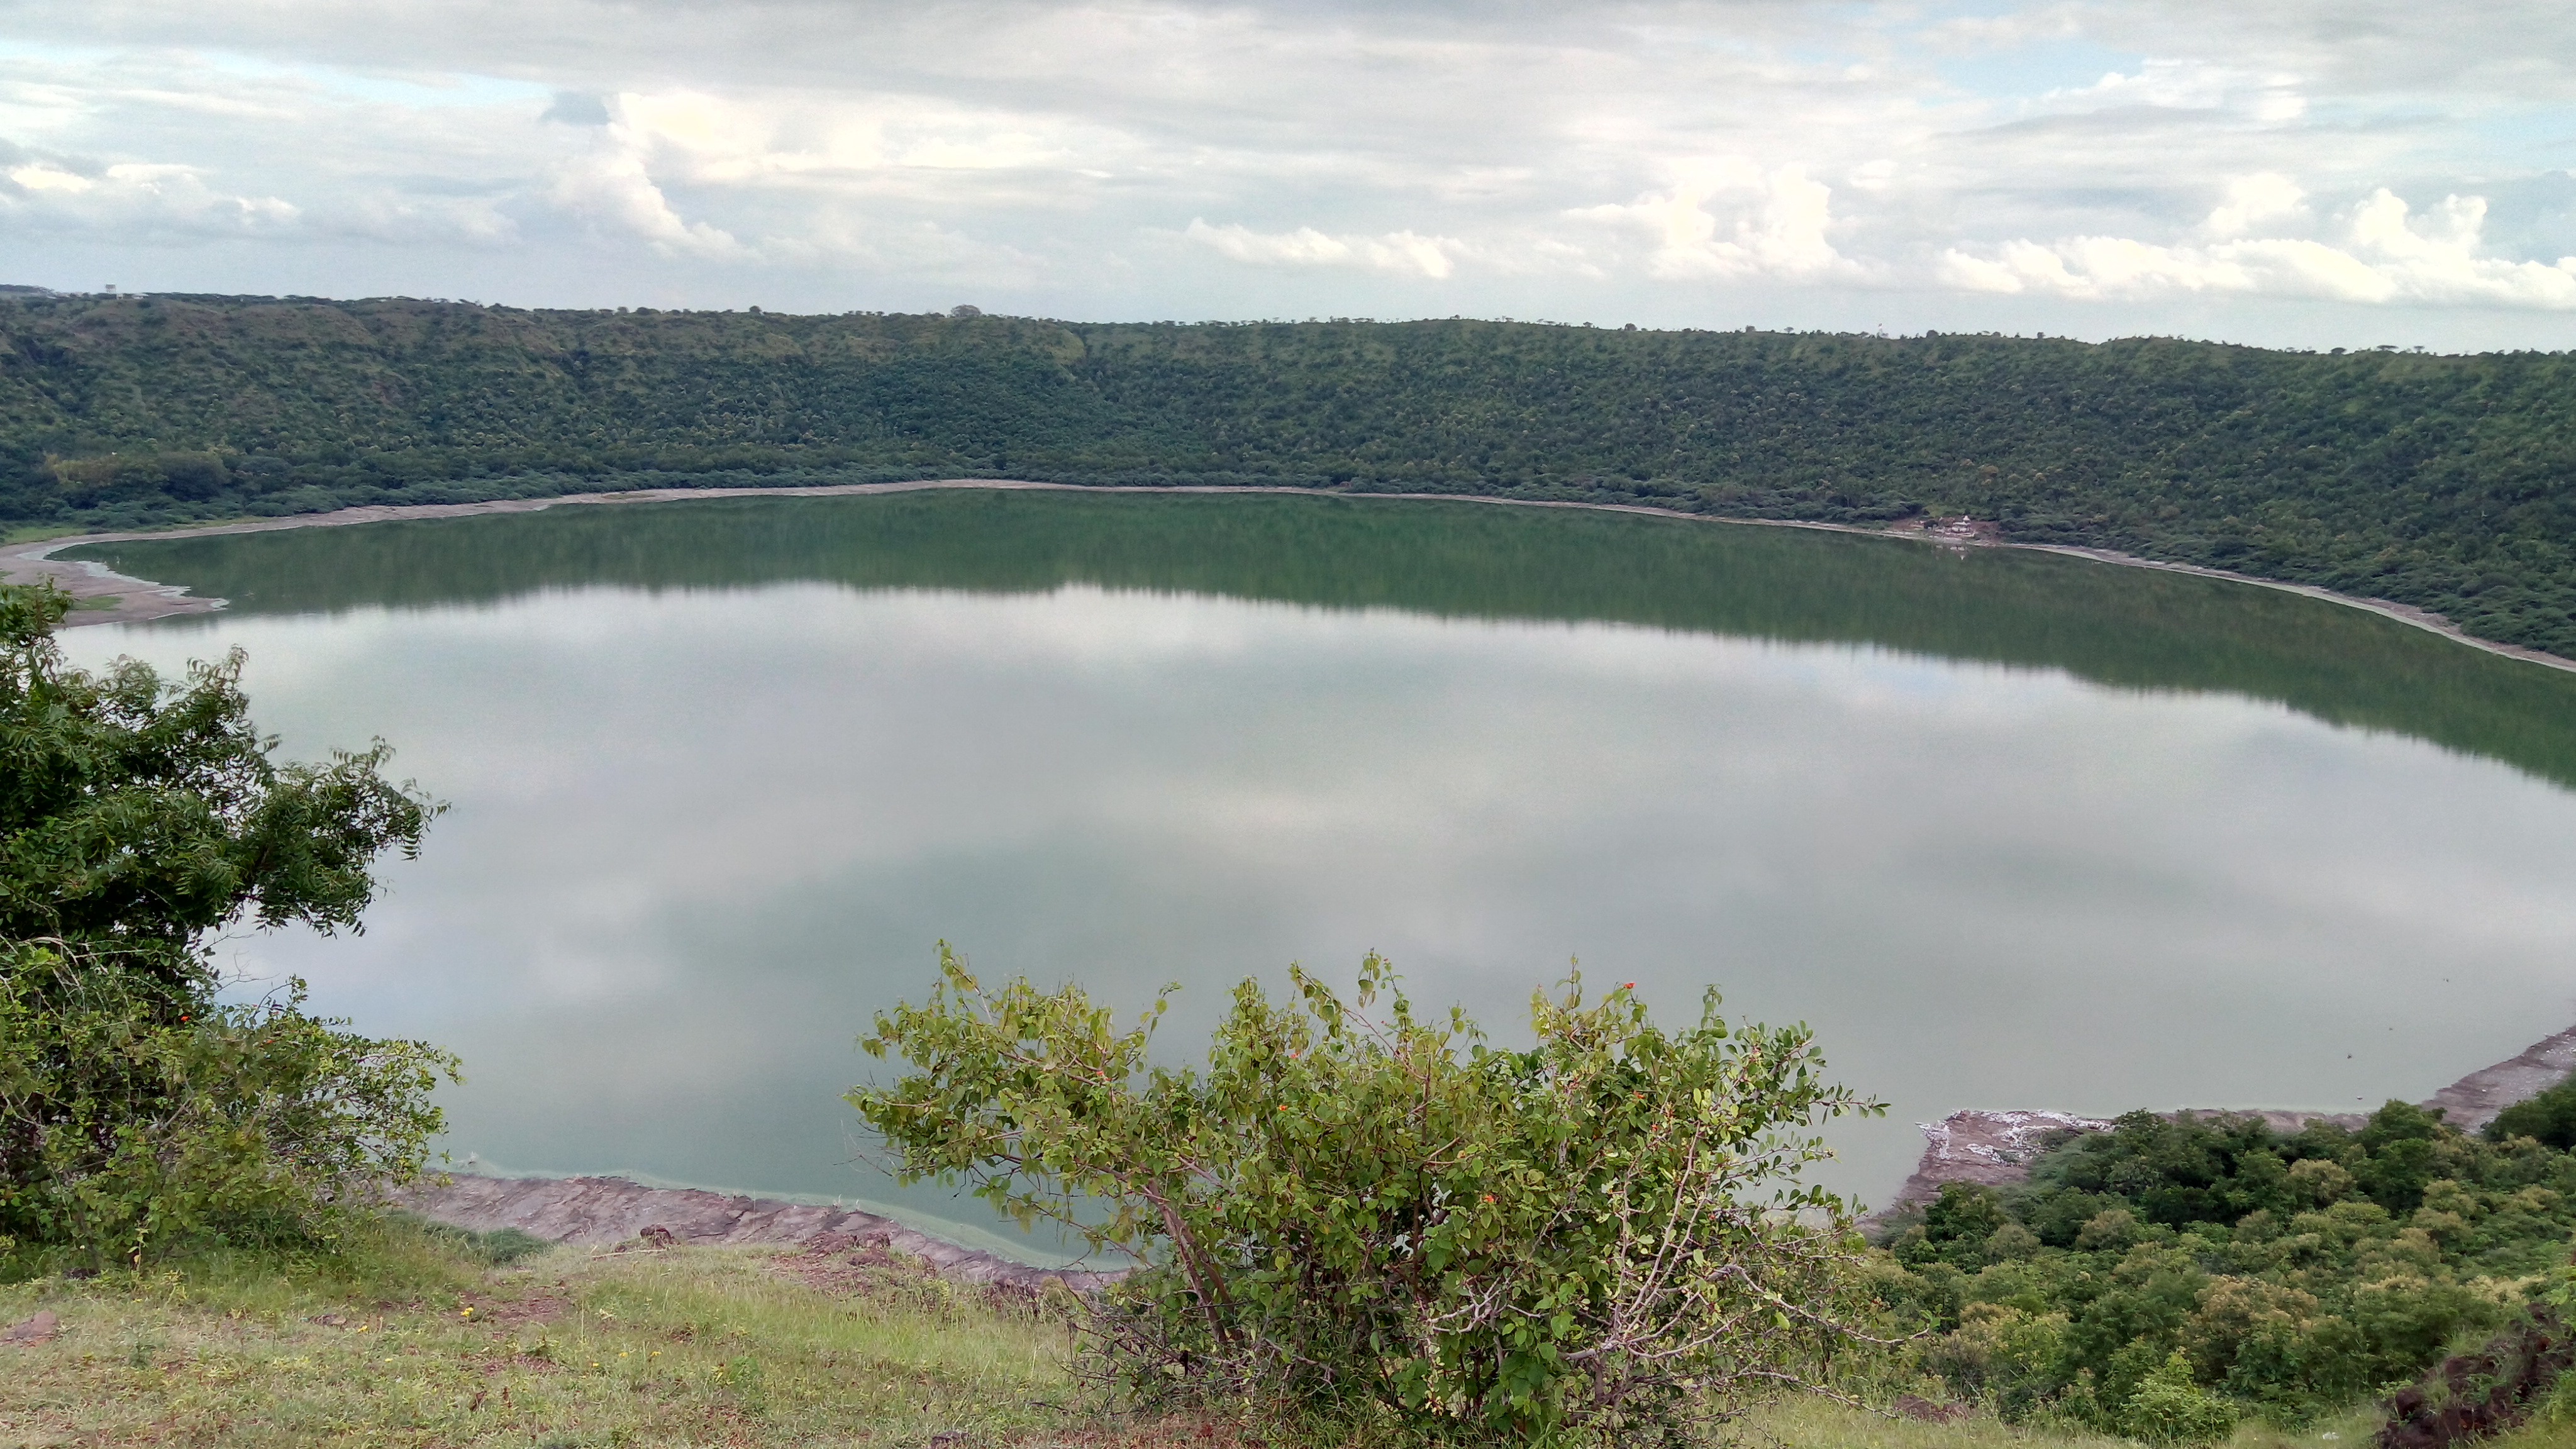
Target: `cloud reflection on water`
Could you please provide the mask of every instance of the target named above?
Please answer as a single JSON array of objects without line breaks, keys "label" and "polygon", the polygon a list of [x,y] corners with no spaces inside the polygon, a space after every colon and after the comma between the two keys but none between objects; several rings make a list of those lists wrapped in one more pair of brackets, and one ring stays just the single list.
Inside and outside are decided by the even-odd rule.
[{"label": "cloud reflection on water", "polygon": [[298,756],[384,734],[401,748],[398,768],[456,804],[354,941],[246,937],[226,949],[245,970],[311,977],[318,1003],[379,1033],[430,1036],[464,1052],[472,1082],[449,1099],[455,1149],[528,1170],[642,1169],[671,1179],[957,1206],[856,1172],[839,1090],[872,1066],[850,1048],[872,1011],[925,990],[941,936],[990,973],[1077,980],[1132,1008],[1170,978],[1188,983],[1165,1037],[1174,1050],[1201,1039],[1230,982],[1299,960],[1342,974],[1370,947],[1393,956],[1420,997],[1517,1029],[1527,995],[1579,954],[1598,980],[1632,979],[1668,1015],[1717,982],[1734,1014],[1814,1023],[1839,1075],[1894,1102],[1889,1120],[1844,1129],[1836,1184],[1884,1199],[1915,1152],[1914,1123],[1965,1105],[2351,1104],[2425,1092],[2576,1017],[2567,948],[2576,938],[2576,796],[2501,766],[2236,698],[2105,690],[2050,672],[1608,625],[1502,624],[1081,587],[1010,596],[789,585],[722,591],[562,589],[497,605],[183,621],[66,636],[84,662],[129,651],[166,665],[243,644],[256,714]]}]

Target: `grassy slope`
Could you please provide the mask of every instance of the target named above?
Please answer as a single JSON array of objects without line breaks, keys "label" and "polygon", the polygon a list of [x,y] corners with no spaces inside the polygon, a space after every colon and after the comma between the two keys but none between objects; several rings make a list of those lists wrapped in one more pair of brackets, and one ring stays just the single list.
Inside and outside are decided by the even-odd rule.
[{"label": "grassy slope", "polygon": [[[1637,332],[1465,321],[1198,326],[1056,324],[1027,319],[520,311],[458,304],[199,298],[0,301],[0,449],[37,470],[0,488],[0,521],[83,517],[121,524],[386,501],[451,501],[617,485],[1008,474],[1073,481],[1255,481],[1655,504],[1723,514],[1866,522],[1930,508],[1998,518],[2017,539],[2102,546],[2383,596],[2443,611],[2482,636],[2576,653],[2576,356],[2322,356],[2178,342]],[[236,464],[226,476],[162,476],[153,456],[212,449]],[[40,460],[113,454],[146,465],[44,479]]]},{"label": "grassy slope", "polygon": [[60,1314],[64,1331],[48,1344],[0,1349],[0,1443],[303,1445],[360,1441],[417,1444],[795,1444],[869,1439],[912,1444],[949,1430],[986,1443],[1066,1422],[1039,1402],[1065,1392],[1062,1331],[963,1297],[916,1289],[850,1296],[819,1291],[771,1272],[763,1254],[709,1250],[611,1256],[564,1248],[494,1269],[451,1240],[392,1224],[340,1266],[216,1260],[77,1283],[55,1279],[0,1287],[0,1319],[15,1321],[43,1306]]},{"label": "grassy slope", "polygon": [[[1030,1313],[901,1271],[828,1269],[801,1255],[729,1248],[615,1254],[563,1247],[499,1265],[461,1236],[395,1221],[367,1233],[336,1262],[212,1258],[78,1282],[54,1278],[0,1285],[0,1324],[49,1308],[63,1321],[51,1342],[0,1348],[0,1445],[746,1445],[854,1444],[1249,1445],[1266,1437],[1226,1421],[1124,1419],[1084,1410],[1063,1370],[1066,1335]],[[2012,1429],[1984,1417],[1948,1426],[1884,1419],[1817,1402],[1771,1409],[1751,1425],[1753,1440],[1793,1449],[2111,1449],[2117,1441]],[[2230,1449],[2362,1442],[2376,1421],[2364,1409],[2290,1433],[2247,1422]],[[2553,1424],[2495,1441],[2498,1449],[2561,1449],[2576,1444],[2576,1426]]]},{"label": "grassy slope", "polygon": [[[2086,1434],[2016,1428],[1982,1415],[1953,1424],[1934,1424],[1877,1417],[1817,1401],[1782,1406],[1759,1419],[1756,1443],[1767,1437],[1778,1449],[2136,1449],[2135,1442]],[[2253,1420],[2242,1423],[2223,1449],[2324,1449],[2331,1443],[2361,1449],[2382,1420],[2365,1408],[2289,1432]],[[2544,1449],[2517,1437],[2495,1440],[2492,1449]]]}]

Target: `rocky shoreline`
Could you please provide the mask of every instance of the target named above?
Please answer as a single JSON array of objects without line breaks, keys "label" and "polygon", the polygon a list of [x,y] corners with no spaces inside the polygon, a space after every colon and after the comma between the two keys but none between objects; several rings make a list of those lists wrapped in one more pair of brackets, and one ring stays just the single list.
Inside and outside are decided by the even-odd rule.
[{"label": "rocky shoreline", "polygon": [[1128,1269],[1043,1268],[951,1243],[880,1215],[853,1209],[726,1194],[707,1190],[650,1187],[617,1177],[510,1178],[450,1173],[443,1182],[422,1183],[397,1195],[396,1204],[439,1223],[480,1232],[511,1228],[551,1241],[591,1247],[640,1242],[652,1245],[807,1245],[826,1235],[862,1247],[881,1246],[920,1260],[944,1277],[964,1282],[1035,1289],[1057,1284],[1081,1292],[1118,1280]]},{"label": "rocky shoreline", "polygon": [[[1938,1123],[1920,1124],[1928,1143],[1916,1169],[1880,1217],[1932,1200],[1948,1181],[2003,1186],[2026,1179],[2031,1161],[2057,1132],[2101,1130],[2109,1121],[2052,1111],[1971,1109],[1953,1113]],[[2446,1121],[2467,1131],[2483,1127],[2505,1108],[2557,1083],[2576,1070],[2576,1026],[2543,1039],[2515,1056],[2470,1073],[2418,1105],[2443,1111]],[[2355,1129],[2367,1120],[2366,1114],[2275,1109],[2207,1109],[2209,1113],[2261,1117],[2276,1129],[2294,1131],[2307,1122],[2320,1120]]]},{"label": "rocky shoreline", "polygon": [[[887,1248],[919,1259],[941,1275],[959,1281],[1035,1289],[1055,1284],[1083,1292],[1117,1280],[1127,1269],[1042,1268],[942,1240],[886,1217],[859,1210],[703,1190],[652,1187],[615,1177],[512,1178],[457,1174],[400,1193],[398,1204],[440,1223],[478,1231],[513,1228],[550,1241],[573,1244],[807,1245],[819,1239]],[[2030,1163],[2059,1132],[2102,1130],[2111,1122],[2057,1111],[1969,1109],[1921,1126],[1928,1144],[1915,1170],[1875,1222],[1932,1200],[1949,1181],[2004,1186],[2027,1178]],[[2465,1130],[2481,1128],[2504,1108],[2557,1083],[2576,1071],[2576,1027],[2569,1027],[2504,1060],[2468,1074],[2421,1103]],[[2355,1129],[2367,1120],[2365,1114],[2277,1109],[2207,1109],[2229,1115],[2258,1117],[2284,1131],[2320,1120]]]}]

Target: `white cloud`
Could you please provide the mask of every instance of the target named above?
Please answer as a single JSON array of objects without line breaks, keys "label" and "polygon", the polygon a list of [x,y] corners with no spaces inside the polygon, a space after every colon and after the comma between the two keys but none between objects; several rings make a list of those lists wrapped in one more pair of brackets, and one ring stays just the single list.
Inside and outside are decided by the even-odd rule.
[{"label": "white cloud", "polygon": [[612,130],[611,139],[596,152],[566,165],[557,176],[550,199],[571,213],[606,228],[630,234],[669,254],[691,254],[720,257],[741,253],[741,244],[729,233],[704,222],[687,222],[674,210],[659,185],[653,180],[639,151]]},{"label": "white cloud", "polygon": [[1567,214],[1583,220],[1632,226],[1654,240],[1647,270],[1664,279],[1736,278],[1763,275],[1801,279],[1858,270],[1829,243],[1831,189],[1794,164],[1766,171],[1748,158],[1734,157],[1684,163],[1671,189],[1625,204],[1574,209]]},{"label": "white cloud", "polygon": [[[2031,292],[2090,299],[2205,291],[2273,294],[2359,303],[2467,304],[2576,309],[2576,255],[2550,264],[2481,255],[2485,200],[2452,195],[2419,223],[2406,202],[2382,187],[2351,209],[2336,242],[2293,236],[2250,237],[2198,245],[2164,245],[2117,237],[2083,236],[2048,244],[2015,239],[1983,257],[1954,247],[1942,254],[1937,271],[1948,284],[1969,290],[2003,293]],[[2204,227],[2211,235],[2232,236],[2256,222],[2296,216],[2304,192],[2281,176],[2256,176],[2238,182]]]},{"label": "white cloud", "polygon": [[9,179],[28,192],[60,191],[78,194],[95,189],[98,183],[91,178],[71,172],[52,162],[36,161],[13,168],[7,172]]},{"label": "white cloud", "polygon": [[307,216],[307,224],[318,231],[400,245],[454,244],[486,249],[514,245],[523,237],[518,220],[502,209],[499,198],[486,196],[446,197],[378,191],[347,198],[329,212]]},{"label": "white cloud", "polygon": [[0,215],[15,225],[41,230],[111,234],[146,240],[273,235],[295,228],[300,219],[299,208],[278,197],[234,194],[212,185],[196,167],[172,163],[117,162],[86,174],[52,159],[30,159],[6,170],[7,185],[0,187]]},{"label": "white cloud", "polygon": [[361,238],[394,243],[448,243],[486,247],[510,243],[518,237],[518,224],[491,195],[421,195],[371,188],[327,197],[312,210],[280,197],[233,189],[201,168],[174,162],[122,162],[107,164],[20,151],[0,162],[0,217],[19,231],[172,246],[213,239],[255,239],[289,243],[321,237]]},{"label": "white cloud", "polygon": [[2304,115],[2308,104],[2297,75],[2280,71],[2256,72],[2199,59],[2148,57],[2134,74],[2110,71],[2089,86],[2052,89],[2036,103],[2043,108],[2081,111],[2133,106],[2185,110],[2234,109],[2262,122],[2286,122]]},{"label": "white cloud", "polygon": [[[1643,0],[1619,7],[1291,4],[1286,0],[737,1],[716,11],[690,0],[265,0],[251,8],[150,0],[18,0],[0,68],[2,264],[19,279],[79,285],[95,267],[58,238],[155,244],[151,265],[117,263],[128,284],[176,289],[461,294],[537,303],[812,306],[979,305],[1078,316],[1458,311],[1704,325],[1720,317],[1811,325],[1976,326],[1981,316],[2079,331],[2219,316],[2189,299],[2244,294],[2304,300],[2265,314],[2339,318],[2373,299],[2459,309],[2449,327],[2478,334],[2508,305],[2552,326],[2558,256],[2575,249],[2550,140],[2576,122],[2576,15],[2559,0],[2506,0],[2446,9],[2379,0],[2291,0],[2215,9],[2195,0],[2005,0],[1970,18],[1896,0]],[[2392,232],[2361,204],[2378,192],[2489,199],[2466,245],[2441,207],[2406,213]],[[110,166],[184,169],[110,184]]]},{"label": "white cloud", "polygon": [[1266,266],[1349,266],[1434,279],[1448,278],[1454,268],[1454,255],[1464,250],[1461,244],[1452,238],[1424,236],[1408,230],[1374,236],[1331,236],[1307,226],[1285,233],[1259,233],[1239,224],[1215,226],[1195,217],[1182,235],[1235,261]]},{"label": "white cloud", "polygon": [[2202,229],[2209,236],[2220,241],[2240,237],[2261,224],[2300,216],[2307,193],[2288,177],[2275,172],[2262,172],[2231,179],[2223,202],[2211,212]]}]

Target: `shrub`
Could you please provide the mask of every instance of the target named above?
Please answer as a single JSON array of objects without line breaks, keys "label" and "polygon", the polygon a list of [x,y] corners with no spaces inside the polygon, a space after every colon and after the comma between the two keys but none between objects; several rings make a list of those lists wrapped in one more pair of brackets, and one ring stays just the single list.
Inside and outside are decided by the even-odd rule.
[{"label": "shrub", "polygon": [[1625,986],[1587,1006],[1578,979],[1532,1001],[1533,1048],[1497,1049],[1455,1010],[1443,1026],[1418,1018],[1380,957],[1363,962],[1354,1003],[1293,968],[1299,999],[1282,1007],[1249,981],[1238,986],[1202,1071],[1148,1066],[1146,1047],[1166,1000],[1126,1034],[1076,986],[1044,994],[1020,979],[988,991],[942,946],[942,983],[927,1005],[879,1016],[867,1050],[906,1056],[918,1070],[889,1087],[854,1089],[849,1099],[895,1152],[904,1177],[962,1181],[1024,1222],[1045,1216],[1150,1262],[1095,1315],[1097,1342],[1129,1386],[1151,1394],[1244,1394],[1426,1440],[1534,1443],[1655,1440],[1779,1390],[1812,1384],[1856,1342],[1859,1246],[1842,1202],[1799,1176],[1826,1152],[1808,1129],[1830,1116],[1881,1109],[1827,1083],[1806,1030],[1730,1026],[1710,991],[1695,1028],[1660,1032]]},{"label": "shrub", "polygon": [[33,1245],[60,1245],[93,1258],[141,1258],[148,1250],[179,1241],[301,1241],[326,1236],[334,1209],[365,1202],[418,1175],[441,1115],[426,1099],[440,1075],[454,1075],[454,1058],[417,1042],[367,1040],[304,1013],[301,981],[284,1000],[240,1006],[169,994],[161,973],[59,943],[15,942],[0,946],[0,1234]]},{"label": "shrub", "polygon": [[2179,1348],[2143,1380],[2119,1412],[2120,1428],[2131,1436],[2152,1445],[2181,1449],[2214,1443],[2229,1436],[2239,1416],[2235,1408],[2224,1399],[2201,1390],[2194,1384],[2189,1362]]},{"label": "shrub", "polygon": [[2489,1142],[2504,1142],[2519,1136],[2534,1139],[2549,1147],[2565,1150],[2576,1147],[2576,1077],[2503,1109],[2487,1126],[2483,1134]]}]

